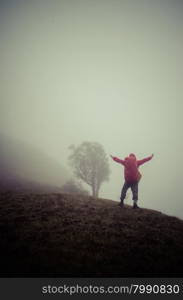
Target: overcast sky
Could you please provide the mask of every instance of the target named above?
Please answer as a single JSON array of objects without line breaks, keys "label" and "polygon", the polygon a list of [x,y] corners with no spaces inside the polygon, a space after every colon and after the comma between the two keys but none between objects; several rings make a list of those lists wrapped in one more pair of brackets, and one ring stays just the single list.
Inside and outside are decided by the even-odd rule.
[{"label": "overcast sky", "polygon": [[[182,151],[183,147],[182,131],[183,125],[182,117],[183,105],[183,2],[179,0],[74,0],[13,0],[4,1],[0,0],[0,59],[1,63],[0,78],[0,120],[1,132],[28,142],[37,147],[67,167],[68,147],[71,143],[77,145],[84,141],[95,141],[101,143],[107,153],[123,158],[133,151],[140,159],[155,153],[154,159],[141,167],[142,175],[139,192],[139,206],[160,210],[166,213],[183,217]],[[123,180],[123,167],[109,159],[111,171],[110,181],[102,187],[100,196],[118,201]],[[127,203],[132,204],[130,195]]]}]

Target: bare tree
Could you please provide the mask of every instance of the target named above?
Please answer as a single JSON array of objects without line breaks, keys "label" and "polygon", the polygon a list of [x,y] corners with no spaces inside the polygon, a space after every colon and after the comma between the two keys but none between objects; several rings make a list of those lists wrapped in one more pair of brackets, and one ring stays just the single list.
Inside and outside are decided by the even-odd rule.
[{"label": "bare tree", "polygon": [[77,147],[73,146],[68,147],[72,152],[69,157],[69,161],[72,168],[76,177],[82,180],[91,187],[92,191],[92,197],[98,197],[101,184],[109,179],[109,175],[110,171],[109,168],[108,159],[105,152],[103,148],[99,143],[95,142],[84,142]]}]

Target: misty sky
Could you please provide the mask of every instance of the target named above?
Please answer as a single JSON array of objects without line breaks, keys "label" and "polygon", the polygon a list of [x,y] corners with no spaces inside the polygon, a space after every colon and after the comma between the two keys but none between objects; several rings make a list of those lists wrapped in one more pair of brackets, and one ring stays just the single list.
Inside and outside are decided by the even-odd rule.
[{"label": "misty sky", "polygon": [[[0,129],[2,133],[21,139],[37,147],[56,159],[62,165],[67,166],[68,148],[70,144],[78,145],[84,141],[95,141],[101,143],[107,153],[123,158],[133,151],[141,159],[154,153],[154,159],[140,168],[143,176],[140,183],[139,198],[139,206],[155,209],[183,218],[182,152],[183,148],[182,130],[183,92],[183,2],[179,0],[74,0],[19,0],[0,1],[0,59],[1,63],[0,78]],[[123,180],[123,168],[109,158],[111,172],[110,181],[102,186],[100,196],[118,201]],[[127,203],[132,204],[130,195]]]}]

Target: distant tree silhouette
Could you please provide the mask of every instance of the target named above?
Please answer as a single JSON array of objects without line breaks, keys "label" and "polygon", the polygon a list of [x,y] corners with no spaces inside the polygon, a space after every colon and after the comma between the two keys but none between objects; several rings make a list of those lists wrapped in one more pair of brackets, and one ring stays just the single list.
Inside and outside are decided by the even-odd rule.
[{"label": "distant tree silhouette", "polygon": [[74,194],[89,195],[89,192],[83,188],[83,187],[80,182],[77,182],[72,179],[68,180],[61,188],[63,192],[67,193]]},{"label": "distant tree silhouette", "polygon": [[103,148],[99,143],[95,142],[84,142],[76,148],[73,144],[69,148],[72,153],[69,157],[69,161],[72,168],[76,177],[82,180],[91,187],[92,191],[92,197],[98,197],[101,184],[109,179],[109,173],[110,173],[108,161],[106,154]]}]

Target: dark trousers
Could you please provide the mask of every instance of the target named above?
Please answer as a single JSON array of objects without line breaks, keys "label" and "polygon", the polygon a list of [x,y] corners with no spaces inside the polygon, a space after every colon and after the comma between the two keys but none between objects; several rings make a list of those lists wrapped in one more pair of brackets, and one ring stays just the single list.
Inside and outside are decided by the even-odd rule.
[{"label": "dark trousers", "polygon": [[120,198],[122,203],[124,199],[125,199],[128,188],[129,189],[130,187],[133,195],[133,198],[131,199],[136,200],[138,200],[138,182],[132,183],[125,182],[122,188],[121,192],[121,196]]}]

